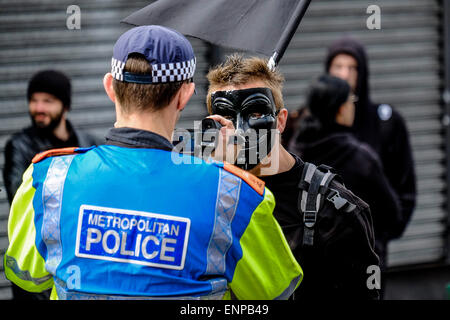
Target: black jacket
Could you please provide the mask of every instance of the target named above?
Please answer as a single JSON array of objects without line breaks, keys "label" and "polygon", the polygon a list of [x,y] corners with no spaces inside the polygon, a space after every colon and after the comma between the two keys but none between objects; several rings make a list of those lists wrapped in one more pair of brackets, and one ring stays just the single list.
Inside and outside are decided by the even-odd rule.
[{"label": "black jacket", "polygon": [[97,139],[89,134],[74,129],[68,120],[67,127],[70,133],[70,137],[68,141],[61,141],[52,135],[47,133],[32,126],[28,127],[17,133],[13,134],[6,144],[4,153],[5,157],[5,162],[3,172],[4,183],[10,205],[14,196],[22,181],[22,175],[30,164],[32,159],[36,154],[46,150],[65,147],[88,147],[92,145],[98,144]]},{"label": "black jacket", "polygon": [[370,145],[374,151],[378,153],[385,173],[390,183],[397,194],[401,204],[401,223],[397,225],[397,229],[390,235],[394,238],[401,237],[410,219],[416,204],[416,181],[413,157],[409,139],[408,129],[402,116],[392,106],[372,102],[370,95],[368,59],[364,47],[357,41],[348,37],[344,37],[331,45],[325,63],[325,69],[327,73],[334,57],[341,53],[349,54],[357,60],[358,65],[357,69],[358,75],[357,86],[355,92],[358,100],[355,104],[355,121],[353,127],[356,137],[361,141]]},{"label": "black jacket", "polygon": [[[402,223],[399,200],[396,193],[385,176],[378,155],[366,144],[362,143],[355,138],[348,128],[336,125],[325,130],[312,127],[300,131],[291,142],[289,150],[299,155],[303,160],[317,165],[324,164],[332,167],[343,178],[345,186],[355,194],[369,204],[373,220],[376,244],[376,251],[380,258],[381,268],[385,267],[386,248],[388,240],[396,236],[396,231]],[[303,127],[307,126],[305,121]]]}]

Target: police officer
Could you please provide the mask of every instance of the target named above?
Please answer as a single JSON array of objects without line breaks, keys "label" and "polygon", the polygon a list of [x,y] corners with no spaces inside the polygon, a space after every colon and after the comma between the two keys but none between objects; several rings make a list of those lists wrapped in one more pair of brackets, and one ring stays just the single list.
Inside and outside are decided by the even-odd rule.
[{"label": "police officer", "polygon": [[10,244],[5,255],[5,273],[9,279],[24,289],[37,292],[53,287],[52,298],[67,299],[112,298],[212,298],[264,299],[288,298],[301,281],[303,274],[272,214],[275,203],[272,194],[258,178],[231,165],[194,161],[193,157],[174,153],[170,141],[177,120],[194,91],[193,77],[196,61],[191,44],[177,31],[158,26],[141,26],[122,34],[114,46],[111,72],[104,76],[104,85],[107,95],[115,104],[117,121],[107,135],[107,143],[98,147],[59,149],[37,155],[24,175],[24,180],[13,202],[8,228]]}]

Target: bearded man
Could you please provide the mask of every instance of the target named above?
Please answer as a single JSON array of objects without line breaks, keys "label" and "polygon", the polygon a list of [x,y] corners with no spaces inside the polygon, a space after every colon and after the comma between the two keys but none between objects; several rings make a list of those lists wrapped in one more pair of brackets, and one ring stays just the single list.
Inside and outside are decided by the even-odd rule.
[{"label": "bearded man", "polygon": [[[73,128],[72,124],[67,120],[66,116],[71,106],[71,86],[70,79],[62,72],[51,70],[45,70],[37,73],[30,79],[27,91],[27,98],[32,125],[14,134],[7,142],[5,148],[5,162],[3,170],[3,177],[9,203],[11,204],[14,196],[22,181],[22,175],[30,164],[33,157],[40,152],[55,148],[72,147],[87,147],[96,144],[96,138]],[[49,295],[41,294],[32,294],[22,290],[13,284],[13,299],[46,299]]]}]

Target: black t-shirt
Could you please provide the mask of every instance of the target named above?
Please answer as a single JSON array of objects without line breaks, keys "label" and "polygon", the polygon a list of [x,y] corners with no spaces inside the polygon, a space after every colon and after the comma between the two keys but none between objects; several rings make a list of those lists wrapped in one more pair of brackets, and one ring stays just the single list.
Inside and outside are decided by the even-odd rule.
[{"label": "black t-shirt", "polygon": [[289,243],[290,241],[290,234],[293,233],[295,228],[303,227],[302,218],[298,210],[297,203],[300,191],[298,188],[298,184],[301,177],[304,166],[304,163],[297,155],[290,153],[295,159],[295,165],[289,170],[275,175],[260,177],[265,183],[267,188],[274,194],[276,205],[274,212],[274,216],[282,228]]}]

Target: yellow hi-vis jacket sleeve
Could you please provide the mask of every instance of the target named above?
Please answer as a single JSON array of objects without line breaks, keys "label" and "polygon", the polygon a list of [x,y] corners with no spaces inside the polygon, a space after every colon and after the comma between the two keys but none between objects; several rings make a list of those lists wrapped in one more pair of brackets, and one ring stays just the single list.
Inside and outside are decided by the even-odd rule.
[{"label": "yellow hi-vis jacket sleeve", "polygon": [[50,288],[54,285],[52,276],[45,268],[45,260],[39,252],[36,246],[35,214],[33,206],[33,198],[36,190],[33,186],[33,179],[32,174],[34,165],[30,165],[23,176],[23,182],[16,194],[12,203],[8,223],[8,230],[9,246],[4,257],[4,262],[5,274],[8,279],[23,289],[30,292],[41,292]]},{"label": "yellow hi-vis jacket sleeve", "polygon": [[303,272],[292,253],[280,227],[272,214],[275,204],[274,196],[269,189],[265,188],[264,199],[255,210],[249,224],[240,240],[240,244],[243,252],[242,257],[237,264],[233,279],[230,285],[231,290],[238,299],[270,300],[277,299],[288,299],[289,297],[300,284],[303,278]]}]

